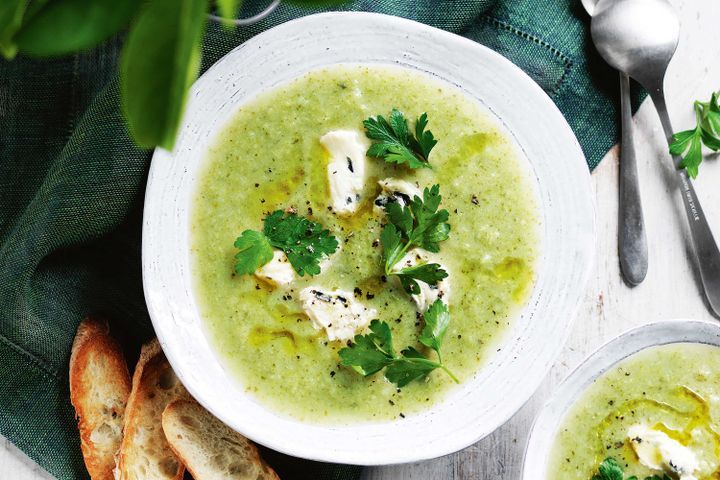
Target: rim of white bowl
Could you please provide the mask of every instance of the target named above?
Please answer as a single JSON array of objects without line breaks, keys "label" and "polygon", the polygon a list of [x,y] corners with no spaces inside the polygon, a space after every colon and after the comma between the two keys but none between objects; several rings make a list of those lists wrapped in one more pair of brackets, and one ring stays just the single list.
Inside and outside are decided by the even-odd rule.
[{"label": "rim of white bowl", "polygon": [[[630,329],[617,335],[591,353],[562,381],[540,410],[532,426],[525,451],[522,476],[523,480],[535,480],[546,478],[551,451],[559,428],[568,412],[592,384],[602,375],[627,358],[648,348],[664,345],[681,343],[706,344],[720,347],[720,325],[713,321],[692,319],[669,319],[654,322]],[[538,478],[538,471],[543,473]]]},{"label": "rim of white bowl", "polygon": [[[308,16],[279,25],[248,40],[213,65],[193,86],[174,152],[155,149],[146,192],[143,230],[143,280],[148,310],[161,345],[182,383],[201,404],[232,428],[256,442],[290,455],[320,461],[367,465],[403,463],[433,458],[460,450],[480,440],[507,421],[535,392],[562,349],[581,301],[594,262],[595,242],[595,210],[589,171],[577,139],[555,104],[523,71],[496,52],[466,38],[402,18],[373,13],[335,12]],[[513,104],[518,109],[530,102],[533,108],[524,115],[539,121],[538,131],[551,130],[553,139],[534,142],[533,149],[543,152],[543,161],[564,158],[562,177],[544,174],[548,187],[540,205],[550,204],[573,204],[564,218],[552,210],[543,213],[545,221],[552,215],[558,238],[572,268],[558,276],[538,275],[531,299],[510,328],[501,346],[469,382],[427,411],[393,422],[331,426],[306,423],[277,414],[241,392],[205,338],[190,278],[190,254],[187,204],[195,183],[188,171],[197,168],[189,159],[198,160],[205,150],[187,146],[193,137],[213,137],[242,102],[275,85],[299,76],[283,73],[295,69],[305,72],[340,63],[395,65],[431,73],[471,95],[458,76],[471,84],[477,70],[489,64],[507,98],[490,106],[483,101],[480,87],[473,96],[489,110],[525,153],[523,139],[539,133],[514,129],[505,122],[512,114],[502,112]],[[205,96],[208,90],[222,88],[220,75],[229,74],[241,84],[254,74],[230,66],[253,63],[267,69],[271,63],[278,78],[265,82],[260,78],[233,103],[238,90],[210,106]],[[533,319],[537,309],[550,309],[554,342],[520,342],[541,318]],[[470,408],[469,399],[485,381],[497,388],[492,409],[486,405]],[[213,107],[225,112],[210,116],[206,125],[192,124],[196,112]],[[299,67],[295,57],[314,48],[323,52]],[[508,374],[498,381],[500,369],[515,369],[528,377],[521,381]],[[375,49],[392,50],[393,58],[375,58],[368,48],[371,43]],[[543,270],[548,267],[551,248],[540,252]],[[353,36],[369,39],[361,47],[349,43]],[[546,292],[545,283],[562,282],[566,285]],[[469,419],[456,417],[456,411],[470,415],[485,415]],[[541,161],[527,158],[536,174]],[[281,50],[292,39],[293,53]],[[337,60],[339,55],[353,55],[352,59]],[[273,55],[285,56],[286,64]],[[464,408],[455,405],[465,400]],[[178,157],[187,163],[179,165]]]}]

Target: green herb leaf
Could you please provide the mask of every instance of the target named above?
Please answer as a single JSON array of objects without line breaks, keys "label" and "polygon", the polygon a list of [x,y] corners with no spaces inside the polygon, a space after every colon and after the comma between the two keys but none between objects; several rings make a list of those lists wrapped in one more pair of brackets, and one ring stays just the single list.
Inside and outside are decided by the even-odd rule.
[{"label": "green herb leaf", "polygon": [[395,202],[386,204],[385,209],[389,223],[385,225],[381,237],[385,260],[385,271],[386,275],[398,274],[405,290],[411,293],[419,293],[419,287],[415,281],[419,280],[435,286],[439,280],[447,277],[447,273],[437,264],[425,264],[401,269],[397,272],[393,271],[393,267],[401,260],[410,249],[417,247],[433,252],[439,252],[439,243],[447,239],[450,232],[450,226],[447,222],[449,215],[446,209],[438,210],[442,198],[439,192],[439,185],[434,185],[430,188],[425,188],[422,199],[416,196],[407,207]]},{"label": "green herb leaf", "polygon": [[375,118],[368,118],[363,123],[368,138],[375,141],[368,150],[367,155],[372,157],[383,158],[387,163],[406,164],[412,169],[430,167],[429,158],[430,152],[437,142],[430,131],[425,131],[428,122],[426,113],[422,114],[415,123],[415,137],[410,132],[404,114],[397,109],[393,108],[389,116],[389,120],[380,115]]},{"label": "green herb leaf", "polygon": [[0,54],[7,59],[13,59],[17,53],[18,48],[13,38],[15,34],[21,26],[23,19],[29,0],[3,0],[0,4]]},{"label": "green herb leaf", "polygon": [[711,97],[710,101],[705,103],[696,101],[694,105],[696,116],[696,127],[691,130],[686,130],[673,134],[669,146],[669,150],[672,155],[681,156],[680,168],[686,168],[689,177],[696,178],[699,172],[699,167],[703,160],[702,149],[703,144],[708,148],[714,151],[720,151],[720,106],[718,102],[718,94],[714,92]]},{"label": "green herb leaf", "polygon": [[449,217],[448,211],[444,209],[439,211],[437,210],[440,204],[442,198],[439,192],[439,185],[433,185],[431,189],[425,188],[423,194],[423,201],[416,196],[412,201],[410,205],[410,209],[415,220],[415,227],[409,238],[411,242],[431,252],[439,252],[439,243],[445,240],[449,237],[450,225],[446,223]]},{"label": "green herb leaf", "polygon": [[391,223],[386,225],[381,233],[380,239],[386,261],[386,271],[387,269],[387,265],[395,265],[404,255],[404,246],[401,235],[398,231],[394,224]]},{"label": "green herb leaf", "polygon": [[242,0],[217,0],[217,4],[220,15],[225,18],[230,19],[235,19],[239,9],[242,4]]},{"label": "green herb leaf", "polygon": [[[355,336],[353,344],[340,350],[341,365],[350,367],[362,375],[367,376],[376,373],[385,368],[385,377],[400,388],[415,380],[423,378],[434,370],[439,368],[445,371],[454,381],[458,382],[457,378],[440,362],[435,362],[428,359],[413,347],[408,347],[401,352],[401,356],[397,356],[394,350],[391,329],[387,323],[374,320],[369,325],[370,333]],[[434,333],[427,335],[437,340],[438,349],[447,326],[449,315],[444,318],[438,318],[433,325]]]},{"label": "green herb leaf", "polygon": [[371,333],[364,335],[358,335],[354,337],[354,342],[351,346],[342,348],[339,352],[341,360],[341,365],[352,367],[359,373],[366,376],[376,373],[392,363],[396,357],[392,342],[392,335],[389,325],[385,322],[381,322],[378,320],[373,320],[370,324],[369,328]]},{"label": "green herb leaf", "polygon": [[703,144],[710,149],[715,152],[720,151],[720,137],[716,136],[704,127],[703,126],[701,134]]},{"label": "green herb leaf", "polygon": [[251,274],[259,268],[271,261],[273,257],[273,248],[265,235],[259,232],[251,230],[246,230],[236,239],[234,246],[240,250],[235,256],[236,261],[235,270],[240,275],[247,274]]},{"label": "green herb leaf", "polygon": [[390,223],[397,227],[398,230],[403,234],[405,238],[409,238],[410,234],[413,230],[414,220],[411,209],[403,206],[396,202],[386,203],[385,211]]},{"label": "green herb leaf", "polygon": [[450,321],[450,316],[448,308],[440,299],[437,299],[424,314],[425,325],[421,333],[419,340],[422,344],[433,349],[441,361],[440,350],[441,346]]},{"label": "green herb leaf", "polygon": [[428,159],[431,151],[438,142],[430,131],[425,131],[428,121],[426,113],[423,113],[416,122],[415,129],[415,138],[410,138],[414,150],[419,150],[422,154],[423,158]]},{"label": "green herb leaf", "polygon": [[390,381],[396,384],[398,388],[402,388],[412,381],[421,379],[425,377],[434,370],[441,366],[437,363],[426,359],[422,354],[412,347],[409,347],[402,351],[402,357],[395,360],[387,366],[385,373],[386,378]]},{"label": "green herb leaf", "polygon": [[[599,466],[597,474],[593,475],[592,480],[623,480],[624,476],[624,472],[621,466],[612,458],[606,458]],[[663,476],[653,475],[644,478],[646,480],[673,480],[665,473]],[[638,480],[637,476],[630,476],[624,480]]]},{"label": "green herb leaf", "polygon": [[120,69],[122,106],[132,134],[137,144],[142,147],[160,146],[168,150],[172,150],[189,88],[196,78],[200,67],[201,43],[208,7],[207,0],[152,0],[145,5],[130,32],[122,53]]},{"label": "green herb leaf", "polygon": [[670,145],[670,153],[674,155],[682,155],[685,151],[690,143],[696,135],[696,130],[694,129],[692,130],[688,130],[675,133],[672,137],[672,141]]},{"label": "green herb leaf", "polygon": [[62,55],[93,47],[129,25],[131,19],[139,12],[141,0],[53,0],[38,10],[31,18],[27,19],[15,36],[15,42],[23,53],[36,56]]},{"label": "green herb leaf", "polygon": [[294,270],[302,277],[306,273],[312,276],[320,273],[320,262],[325,256],[329,256],[337,250],[338,240],[319,224],[294,214],[286,213],[281,210],[276,210],[264,219],[264,232],[246,230],[235,240],[235,247],[240,250],[235,257],[237,261],[235,269],[238,274],[251,274],[257,269],[271,261],[273,256],[273,247],[283,251],[286,255]]},{"label": "green herb leaf", "polygon": [[606,458],[600,465],[598,469],[598,473],[593,478],[593,480],[623,480],[624,476],[623,474],[623,470],[613,458]]},{"label": "green herb leaf", "polygon": [[[217,0],[218,13],[223,20],[228,20],[235,19],[242,4],[242,0]],[[233,29],[236,25],[230,21],[222,21],[222,25],[228,29]]]},{"label": "green herb leaf", "polygon": [[447,272],[438,264],[434,263],[422,264],[404,268],[394,273],[400,280],[403,287],[408,294],[420,294],[420,288],[416,281],[421,281],[430,285],[435,285],[440,281],[448,276]]},{"label": "green herb leaf", "polygon": [[296,272],[301,276],[306,273],[312,276],[319,274],[321,270],[319,264],[324,257],[330,255],[336,251],[338,246],[338,240],[319,224],[294,214],[286,214],[282,210],[278,210],[266,217],[264,225],[264,233],[271,245],[284,251]]},{"label": "green herb leaf", "polygon": [[696,178],[699,172],[699,166],[702,161],[702,133],[693,136],[688,149],[680,164],[680,168],[685,168],[691,178]]}]

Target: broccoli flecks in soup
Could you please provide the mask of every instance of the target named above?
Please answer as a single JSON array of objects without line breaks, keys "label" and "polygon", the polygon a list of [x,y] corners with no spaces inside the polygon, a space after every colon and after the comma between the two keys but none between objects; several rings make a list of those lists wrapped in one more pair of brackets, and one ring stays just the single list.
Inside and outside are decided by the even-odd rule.
[{"label": "broccoli flecks in soup", "polygon": [[624,471],[625,479],[635,475],[640,479],[655,475],[661,478],[666,474],[671,478],[708,480],[720,478],[720,348],[707,345],[679,343],[646,349],[620,363],[595,381],[566,415],[557,433],[546,478],[550,480],[589,480],[596,473],[601,462],[608,457],[613,458]]},{"label": "broccoli flecks in soup", "polygon": [[[301,306],[300,291],[310,286],[352,292],[355,299],[390,324],[397,351],[411,345],[432,357],[431,351],[417,343],[422,321],[414,301],[405,293],[396,278],[383,276],[382,248],[378,241],[385,219],[372,204],[381,189],[377,181],[391,177],[412,183],[421,189],[439,183],[443,207],[450,213],[451,233],[436,255],[449,270],[451,322],[442,346],[443,363],[463,382],[471,377],[496,348],[499,339],[532,289],[538,243],[539,219],[533,186],[511,141],[480,106],[457,89],[421,73],[390,67],[340,66],[315,71],[272,90],[243,105],[210,149],[195,198],[192,225],[192,252],[197,295],[209,336],[228,370],[257,399],[274,410],[309,422],[338,423],[392,419],[431,407],[456,384],[440,370],[399,390],[379,373],[365,378],[340,363],[338,352],[347,342],[329,340],[324,330],[316,330]],[[366,181],[356,213],[342,216],[332,211],[328,179],[328,154],[319,139],[329,131],[352,130],[364,133],[362,122],[369,117],[388,114],[394,106],[405,114],[413,128],[416,117],[427,111],[428,127],[439,141],[429,157],[432,168],[411,169],[368,157],[365,163]],[[297,276],[289,286],[272,287],[253,276],[233,274],[235,239],[246,229],[262,231],[263,219],[272,211],[290,208],[329,229],[341,245],[318,276]]]}]

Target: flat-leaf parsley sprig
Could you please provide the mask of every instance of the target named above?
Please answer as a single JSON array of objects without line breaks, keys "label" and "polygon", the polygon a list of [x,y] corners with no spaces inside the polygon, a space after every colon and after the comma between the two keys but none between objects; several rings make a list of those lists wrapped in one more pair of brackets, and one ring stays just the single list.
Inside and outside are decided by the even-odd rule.
[{"label": "flat-leaf parsley sprig", "polygon": [[[592,480],[638,480],[637,476],[633,476],[625,478],[623,468],[619,465],[615,459],[610,457],[605,459],[598,468],[598,473],[592,476]],[[645,478],[645,480],[672,480],[668,475],[664,475],[661,477],[657,475],[653,475]]]},{"label": "flat-leaf parsley sprig", "polygon": [[424,378],[431,372],[439,368],[446,372],[458,384],[459,380],[443,365],[440,353],[440,348],[450,320],[448,308],[441,300],[436,300],[424,315],[426,324],[419,339],[421,343],[435,350],[438,356],[437,362],[428,359],[423,354],[413,347],[408,347],[401,351],[399,355],[394,351],[392,333],[389,325],[376,319],[371,322],[369,328],[371,333],[355,336],[354,341],[350,346],[342,348],[339,352],[342,365],[350,367],[364,376],[368,376],[385,369],[385,377],[400,388],[415,380]]},{"label": "flat-leaf parsley sprig", "polygon": [[319,263],[323,258],[332,254],[337,250],[338,240],[319,224],[297,215],[278,210],[265,217],[263,232],[251,230],[245,230],[236,240],[234,246],[240,250],[235,256],[236,261],[235,270],[238,274],[251,274],[256,270],[271,261],[273,257],[273,247],[282,250],[286,255],[294,270],[302,277],[305,273],[311,276],[319,274],[321,269]]},{"label": "flat-leaf parsley sprig", "polygon": [[695,101],[694,106],[696,117],[696,128],[673,134],[672,141],[669,146],[670,153],[682,157],[681,168],[686,168],[690,177],[696,178],[699,172],[699,166],[702,162],[702,144],[714,152],[720,151],[720,107],[717,93],[713,93],[709,102]]},{"label": "flat-leaf parsley sprig", "polygon": [[368,138],[375,141],[367,152],[367,156],[385,159],[387,163],[406,164],[412,169],[423,168],[430,168],[429,157],[431,151],[438,142],[430,131],[425,131],[428,121],[426,112],[422,114],[416,121],[414,134],[410,131],[404,114],[394,107],[387,119],[380,115],[366,119],[363,123]]},{"label": "flat-leaf parsley sprig", "polygon": [[442,198],[439,192],[439,185],[434,185],[430,188],[425,188],[422,200],[416,195],[408,206],[402,206],[396,202],[386,204],[385,210],[389,221],[385,226],[381,234],[380,240],[383,247],[385,262],[384,269],[386,275],[397,275],[406,291],[412,294],[417,294],[421,291],[416,281],[422,281],[430,285],[435,285],[449,275],[439,264],[434,263],[424,264],[403,268],[397,271],[392,269],[405,255],[411,248],[418,247],[434,253],[439,252],[439,243],[449,238],[450,226],[447,222],[449,217],[448,211],[444,209],[438,210]]}]

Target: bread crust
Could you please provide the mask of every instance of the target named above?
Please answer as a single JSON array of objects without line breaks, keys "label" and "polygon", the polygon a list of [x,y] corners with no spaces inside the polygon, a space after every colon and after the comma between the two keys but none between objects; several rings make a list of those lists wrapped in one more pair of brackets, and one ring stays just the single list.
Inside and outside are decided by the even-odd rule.
[{"label": "bread crust", "polygon": [[[227,458],[232,458],[234,453],[227,449],[221,451],[195,442],[197,452],[191,452],[185,445],[190,442],[188,433],[192,431],[194,427],[187,424],[182,425],[183,419],[189,417],[200,420],[197,425],[201,425],[205,432],[195,432],[207,436],[227,447],[242,447],[243,456],[242,461],[249,466],[252,472],[244,475],[232,475],[233,480],[243,479],[254,480],[279,480],[278,474],[262,459],[256,446],[246,438],[228,427],[206,410],[193,399],[172,401],[165,409],[162,416],[162,426],[171,449],[184,464],[195,480],[213,480],[219,478],[230,478],[221,466],[209,467],[207,460],[208,455],[203,455],[203,450],[209,451],[214,454],[227,454]],[[235,454],[235,459],[240,459],[239,455]]]},{"label": "bread crust", "polygon": [[129,371],[120,346],[110,335],[108,323],[105,319],[89,316],[80,323],[72,347],[69,368],[70,400],[75,410],[81,441],[81,447],[86,467],[92,480],[113,480],[114,457],[120,447],[123,419],[131,386]]},{"label": "bread crust", "polygon": [[[161,415],[166,405],[174,400],[190,397],[177,378],[163,353],[159,342],[155,339],[142,347],[139,359],[132,380],[132,388],[127,405],[124,427],[124,435],[118,458],[118,471],[120,480],[182,480],[185,470],[184,465],[174,454],[167,443],[161,429]],[[152,471],[145,470],[141,463],[145,463]]]}]

